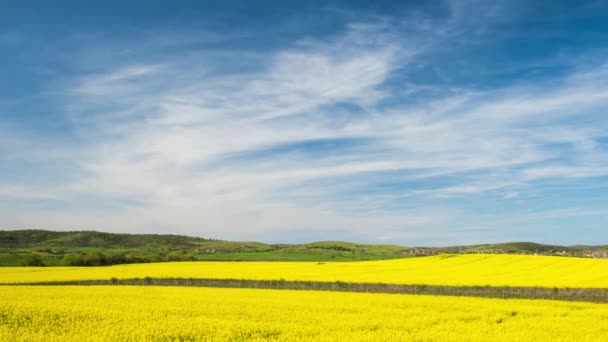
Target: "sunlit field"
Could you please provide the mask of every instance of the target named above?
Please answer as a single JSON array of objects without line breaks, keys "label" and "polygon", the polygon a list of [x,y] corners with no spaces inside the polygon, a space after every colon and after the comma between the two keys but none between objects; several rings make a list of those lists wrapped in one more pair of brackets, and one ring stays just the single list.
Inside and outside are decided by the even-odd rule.
[{"label": "sunlit field", "polygon": [[0,283],[14,283],[69,280],[86,280],[118,278],[122,279],[139,277],[174,278],[203,278],[228,279],[338,281],[351,282],[375,282],[401,284],[508,286],[570,287],[599,288],[608,287],[608,261],[582,258],[532,256],[520,255],[441,255],[439,256],[380,261],[319,263],[313,262],[187,262],[122,265],[102,267],[12,267],[0,268]]},{"label": "sunlit field", "polygon": [[511,300],[401,295],[340,293],[316,291],[289,291],[168,287],[102,286],[39,287],[33,286],[2,287],[0,294],[0,341],[16,341],[159,340],[163,341],[192,340],[294,340],[338,341],[361,340],[394,341],[399,340],[428,341],[603,341],[608,333],[608,305],[531,300]]}]

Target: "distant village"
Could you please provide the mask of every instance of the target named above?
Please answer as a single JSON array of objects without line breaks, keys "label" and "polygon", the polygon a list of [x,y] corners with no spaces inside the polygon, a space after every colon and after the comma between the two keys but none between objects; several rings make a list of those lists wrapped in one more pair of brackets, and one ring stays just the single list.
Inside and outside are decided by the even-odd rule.
[{"label": "distant village", "polygon": [[412,256],[425,256],[447,254],[515,254],[520,255],[553,256],[561,256],[582,257],[600,259],[608,259],[608,251],[599,251],[588,252],[559,250],[546,250],[524,251],[520,251],[508,249],[501,249],[479,250],[478,251],[467,249],[456,249],[458,250],[451,249],[421,248],[412,248],[403,253]]}]

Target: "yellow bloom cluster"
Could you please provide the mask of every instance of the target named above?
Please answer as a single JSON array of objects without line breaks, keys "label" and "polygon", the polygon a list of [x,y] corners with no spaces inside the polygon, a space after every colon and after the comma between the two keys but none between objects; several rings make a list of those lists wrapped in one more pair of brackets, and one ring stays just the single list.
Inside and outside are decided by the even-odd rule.
[{"label": "yellow bloom cluster", "polygon": [[113,277],[121,279],[150,277],[157,278],[205,278],[222,279],[291,280],[364,282],[465,286],[470,285],[564,287],[599,288],[608,288],[608,261],[580,258],[515,255],[441,255],[437,256],[379,261],[318,263],[312,262],[187,262],[120,265],[105,267],[51,267],[45,268],[23,267],[10,267],[0,268],[0,283],[14,283],[71,280],[108,280]]},{"label": "yellow bloom cluster", "polygon": [[290,341],[571,341],[605,341],[608,334],[608,305],[534,300],[506,300],[494,299],[308,291],[163,287],[107,286],[5,286],[0,293],[0,341],[258,341],[267,340]]}]

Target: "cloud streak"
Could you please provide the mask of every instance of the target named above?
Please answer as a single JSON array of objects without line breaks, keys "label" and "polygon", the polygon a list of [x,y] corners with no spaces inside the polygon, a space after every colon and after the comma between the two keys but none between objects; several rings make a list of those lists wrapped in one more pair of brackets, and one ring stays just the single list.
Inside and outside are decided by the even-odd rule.
[{"label": "cloud streak", "polygon": [[[458,235],[481,206],[468,207],[461,203],[472,197],[492,198],[497,203],[522,201],[528,191],[544,181],[555,179],[584,179],[608,176],[607,157],[603,141],[608,122],[602,110],[608,105],[608,71],[602,64],[539,84],[516,84],[494,89],[459,88],[438,84],[430,85],[402,82],[403,74],[416,69],[444,40],[455,37],[441,30],[458,25],[457,18],[437,30],[433,44],[414,45],[388,25],[351,24],[342,32],[323,39],[305,37],[277,50],[242,57],[242,69],[218,73],[222,55],[207,50],[190,56],[118,63],[99,72],[81,74],[62,82],[69,85],[64,97],[66,117],[79,140],[79,146],[59,149],[70,161],[74,177],[40,189],[30,183],[17,185],[6,182],[0,189],[0,198],[27,200],[50,199],[68,204],[65,209],[37,211],[28,219],[2,211],[16,228],[25,224],[72,228],[86,227],[107,230],[167,231],[224,238],[285,241],[285,235],[306,236],[306,229],[335,236],[347,231],[349,238],[362,241],[391,241],[401,243],[420,241],[434,245],[460,241]],[[28,159],[46,147],[37,146],[21,158]],[[95,203],[113,203],[112,209],[95,209]],[[50,162],[63,159],[37,157]],[[83,198],[88,198],[92,205],[83,205]],[[495,237],[492,232],[481,239]]]}]

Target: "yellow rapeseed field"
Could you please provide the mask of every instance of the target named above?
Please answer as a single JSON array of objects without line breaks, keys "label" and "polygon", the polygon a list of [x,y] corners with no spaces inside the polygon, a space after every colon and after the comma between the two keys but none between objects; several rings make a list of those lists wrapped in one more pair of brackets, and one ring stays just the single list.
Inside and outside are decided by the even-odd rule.
[{"label": "yellow rapeseed field", "polygon": [[595,288],[608,288],[608,261],[578,258],[515,255],[442,255],[438,256],[379,261],[318,263],[314,262],[189,262],[122,265],[99,267],[49,267],[45,268],[25,267],[10,267],[0,268],[0,283],[14,283],[67,280],[94,280],[98,279],[147,277],[166,278],[216,278],[220,279],[293,280],[361,282],[376,282],[402,284],[506,286],[578,287]]},{"label": "yellow rapeseed field", "polygon": [[109,286],[7,286],[0,289],[0,341],[186,341],[195,340],[248,341],[269,340],[294,341],[537,341],[605,341],[608,334],[608,305],[534,300],[507,300],[493,299],[307,291],[165,287]]}]

